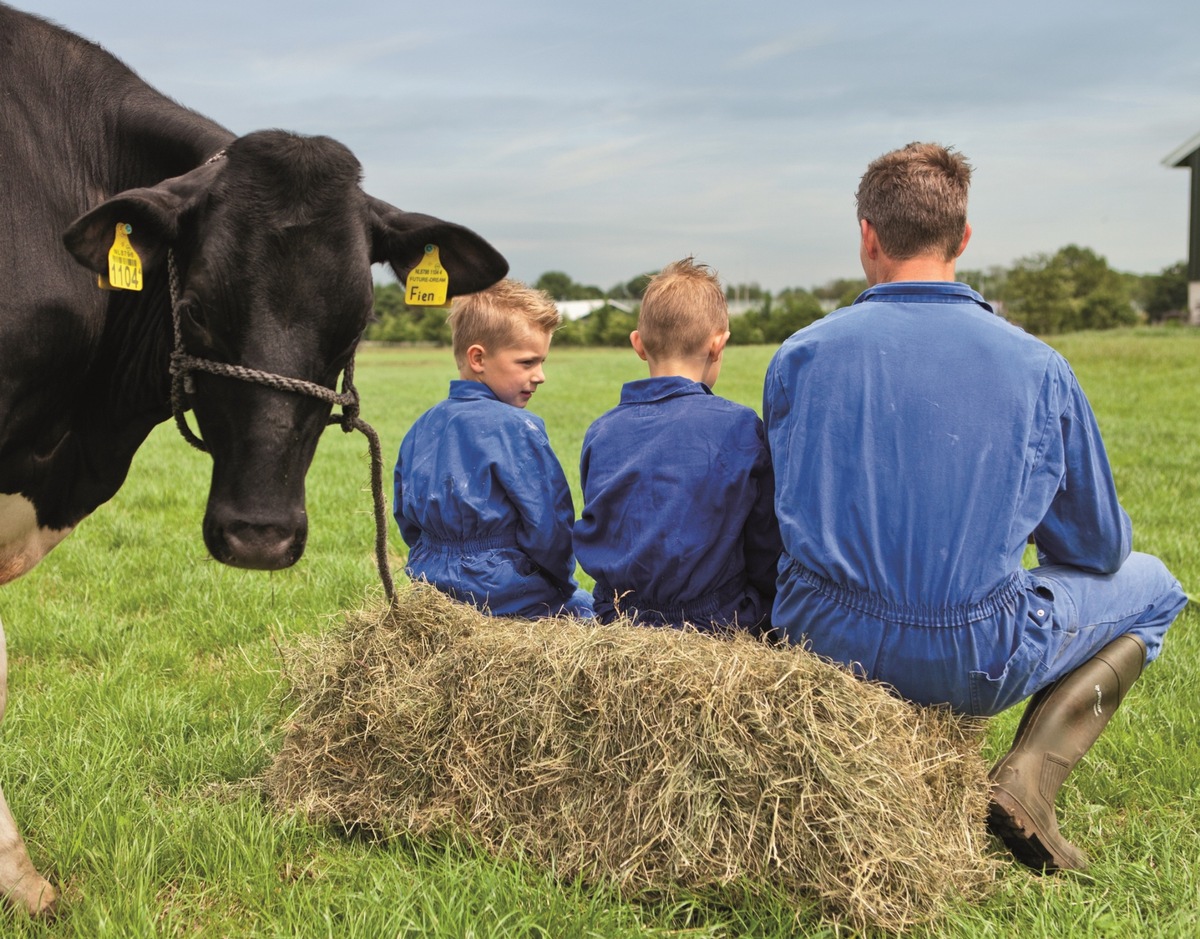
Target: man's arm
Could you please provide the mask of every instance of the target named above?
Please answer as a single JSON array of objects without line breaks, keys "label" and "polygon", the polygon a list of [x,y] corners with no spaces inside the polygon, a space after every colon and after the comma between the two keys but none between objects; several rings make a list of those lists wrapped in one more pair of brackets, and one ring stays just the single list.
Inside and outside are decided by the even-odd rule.
[{"label": "man's arm", "polygon": [[1065,406],[1060,416],[1062,472],[1059,489],[1046,515],[1033,533],[1041,563],[1069,565],[1100,574],[1112,573],[1119,569],[1132,549],[1132,529],[1130,519],[1120,504],[1107,455],[1093,411],[1075,377],[1071,373]]}]

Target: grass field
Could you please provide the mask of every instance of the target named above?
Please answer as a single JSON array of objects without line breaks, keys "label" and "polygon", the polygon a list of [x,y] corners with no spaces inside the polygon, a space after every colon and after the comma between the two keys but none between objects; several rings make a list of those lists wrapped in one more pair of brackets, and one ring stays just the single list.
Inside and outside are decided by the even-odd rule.
[{"label": "grass field", "polygon": [[[331,629],[342,611],[378,597],[365,440],[328,429],[309,477],[310,542],[305,558],[292,570],[268,574],[227,569],[208,559],[200,535],[210,463],[164,424],[140,451],[126,486],[30,575],[0,590],[0,612],[8,634],[11,696],[0,738],[0,781],[40,869],[64,890],[63,912],[52,924],[0,918],[0,936],[147,937],[153,936],[376,937],[838,936],[845,930],[767,899],[735,907],[711,896],[640,905],[513,863],[492,860],[465,844],[412,841],[382,845],[360,842],[271,810],[253,782],[272,757],[284,717],[277,650],[298,635]],[[956,908],[947,921],[912,935],[947,937],[1190,937],[1200,935],[1200,740],[1198,611],[1193,603],[1173,628],[1163,657],[1141,681],[1059,799],[1065,831],[1094,857],[1089,874],[1044,878],[1010,865],[986,904]],[[1200,378],[1200,331],[1162,330],[1064,336],[1054,342],[1071,360],[1100,417],[1123,500],[1135,522],[1135,548],[1161,555],[1192,596],[1200,598],[1200,439],[1195,400]],[[588,421],[616,402],[620,383],[644,373],[632,351],[565,349],[551,352],[547,384],[533,400],[578,495],[577,457]],[[404,431],[419,413],[444,396],[453,369],[445,349],[372,349],[361,352],[357,371],[365,418],[380,431],[389,465]],[[718,392],[757,407],[769,348],[730,348]],[[993,720],[987,748],[993,756],[1012,734],[1017,713]],[[390,532],[394,566],[402,567],[402,541]]]}]

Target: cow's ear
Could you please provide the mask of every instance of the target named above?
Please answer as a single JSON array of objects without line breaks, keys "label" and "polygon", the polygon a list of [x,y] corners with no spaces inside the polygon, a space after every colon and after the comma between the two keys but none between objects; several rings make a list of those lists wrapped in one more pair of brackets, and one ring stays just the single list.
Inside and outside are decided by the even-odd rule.
[{"label": "cow's ear", "polygon": [[177,239],[182,221],[206,196],[219,166],[207,163],[184,175],[165,180],[154,187],[132,189],[119,193],[76,219],[63,235],[64,244],[79,263],[97,273],[108,273],[108,253],[113,245],[117,224],[130,225],[129,239],[145,268],[152,268],[159,263],[166,251]]},{"label": "cow's ear", "polygon": [[441,265],[447,273],[449,298],[484,290],[503,278],[508,273],[508,264],[504,257],[484,239],[465,227],[423,214],[406,212],[368,195],[367,201],[371,219],[372,250],[371,259],[373,263],[389,263],[402,284],[410,271],[424,258],[424,249],[427,244],[438,245]]}]

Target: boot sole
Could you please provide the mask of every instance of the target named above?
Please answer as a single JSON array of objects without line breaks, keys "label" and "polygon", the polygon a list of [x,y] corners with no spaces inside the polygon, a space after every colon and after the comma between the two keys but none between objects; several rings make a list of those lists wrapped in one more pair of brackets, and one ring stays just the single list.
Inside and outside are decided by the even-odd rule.
[{"label": "boot sole", "polygon": [[1062,870],[1082,870],[1087,868],[1087,859],[1080,854],[1077,858],[1056,850],[1049,844],[1030,814],[1012,795],[1000,788],[992,788],[987,824],[990,831],[1002,840],[1017,860],[1026,866],[1040,873],[1051,873]]}]

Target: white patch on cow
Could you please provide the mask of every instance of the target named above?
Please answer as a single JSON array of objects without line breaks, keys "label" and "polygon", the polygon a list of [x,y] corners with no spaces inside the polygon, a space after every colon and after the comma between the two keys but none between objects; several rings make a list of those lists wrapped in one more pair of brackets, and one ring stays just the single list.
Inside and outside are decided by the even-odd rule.
[{"label": "white patch on cow", "polygon": [[34,505],[23,496],[11,494],[0,494],[0,584],[4,584],[29,571],[72,531],[71,527],[60,529],[38,527]]}]

